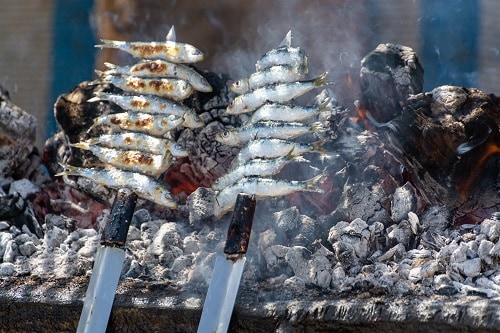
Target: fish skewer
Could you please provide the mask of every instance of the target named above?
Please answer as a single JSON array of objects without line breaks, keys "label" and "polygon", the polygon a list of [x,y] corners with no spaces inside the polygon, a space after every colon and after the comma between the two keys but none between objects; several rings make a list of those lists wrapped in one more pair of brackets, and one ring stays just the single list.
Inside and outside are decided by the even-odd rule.
[{"label": "fish skewer", "polygon": [[272,84],[280,83],[293,82],[302,79],[307,70],[302,66],[296,67],[285,65],[277,65],[255,73],[246,78],[241,79],[235,82],[230,86],[230,90],[238,94],[243,94],[251,90]]},{"label": "fish skewer", "polygon": [[173,141],[155,137],[143,133],[132,132],[128,133],[105,134],[97,137],[90,138],[82,143],[89,146],[94,145],[100,145],[108,148],[112,148],[130,150],[137,150],[145,153],[154,154],[162,154],[169,153],[174,157],[184,157],[188,156],[188,152],[179,144]]},{"label": "fish skewer", "polygon": [[301,123],[289,122],[263,121],[253,124],[243,126],[235,129],[225,130],[216,134],[214,138],[217,141],[224,144],[232,146],[241,146],[247,143],[251,140],[266,138],[291,139],[295,138],[301,135],[317,131],[322,129],[322,124],[318,122],[311,125],[305,125]]},{"label": "fish skewer", "polygon": [[272,103],[267,103],[257,109],[251,116],[245,124],[252,124],[262,120],[285,121],[297,122],[306,120],[320,113],[328,110],[328,105],[331,99],[327,99],[317,107],[310,108],[299,106],[295,106]]},{"label": "fish skewer", "polygon": [[311,80],[288,83],[280,83],[275,85],[265,86],[254,90],[243,95],[237,96],[226,109],[226,113],[235,115],[254,111],[265,103],[268,102],[283,103],[295,98],[317,87],[328,85],[331,84],[325,80],[328,73],[327,71],[316,78]]},{"label": "fish skewer", "polygon": [[199,117],[197,113],[192,109],[184,105],[176,103],[164,98],[150,95],[143,95],[139,96],[133,95],[120,95],[103,92],[94,92],[95,97],[88,100],[88,102],[95,102],[101,100],[109,101],[117,105],[126,110],[134,112],[140,112],[154,114],[173,115],[184,118],[183,126],[191,128],[199,128],[204,126],[204,122]]},{"label": "fish skewer", "polygon": [[184,80],[169,78],[145,78],[130,76],[125,77],[109,75],[103,75],[101,72],[97,71],[98,74],[102,76],[102,81],[106,83],[110,83],[119,88],[127,92],[142,94],[148,94],[167,98],[178,101],[188,98],[193,93],[193,86]]},{"label": "fish skewer", "polygon": [[125,112],[123,113],[119,113],[106,115],[95,118],[93,124],[88,131],[100,125],[107,125],[115,129],[128,130],[136,132],[146,133],[153,136],[162,137],[167,137],[171,130],[183,124],[184,120],[183,118],[178,118],[172,115],[167,116],[146,114],[147,113],[129,113]]},{"label": "fish skewer", "polygon": [[323,192],[318,186],[319,181],[321,180],[323,175],[319,175],[305,181],[299,181],[277,180],[269,178],[258,178],[254,177],[244,178],[217,193],[215,205],[215,216],[220,217],[232,208],[236,195],[241,192],[256,196],[257,198],[274,197],[287,195],[299,191],[306,191],[319,193]]},{"label": "fish skewer", "polygon": [[130,42],[101,39],[102,44],[95,46],[99,48],[114,48],[119,49],[128,53],[135,57],[146,59],[161,59],[177,63],[195,63],[203,60],[203,53],[195,47],[189,44],[177,42],[175,40],[175,30],[173,26],[169,32],[165,41],[163,42]]},{"label": "fish skewer", "polygon": [[164,60],[155,60],[151,61],[144,61],[131,66],[118,66],[106,62],[104,63],[109,69],[103,72],[104,75],[134,76],[144,78],[161,77],[182,79],[192,85],[195,90],[203,92],[211,92],[212,88],[205,78],[193,69],[185,65],[168,62]]},{"label": "fish skewer", "polygon": [[265,138],[263,139],[258,139],[248,142],[245,146],[241,148],[238,154],[233,161],[231,167],[242,165],[255,158],[275,158],[285,156],[285,155],[298,156],[304,153],[315,152],[323,153],[321,146],[323,142],[319,141],[311,144],[300,143],[288,140],[272,138],[272,139]]},{"label": "fish skewer", "polygon": [[122,170],[137,172],[157,178],[172,164],[172,155],[168,153],[160,154],[149,154],[135,150],[121,150],[93,145],[83,142],[74,144],[71,144],[71,146],[90,151],[95,155],[103,162],[113,166]]},{"label": "fish skewer", "polygon": [[265,176],[265,177],[277,174],[289,163],[293,161],[302,162],[309,162],[300,156],[295,156],[291,154],[273,159],[255,159],[243,165],[238,166],[216,180],[212,185],[212,189],[219,191],[233,184],[244,177],[253,176]]},{"label": "fish skewer", "polygon": [[131,190],[140,197],[171,209],[176,209],[178,205],[174,200],[169,190],[163,185],[151,177],[139,173],[121,170],[114,168],[102,169],[88,168],[84,168],[67,165],[62,166],[66,169],[55,176],[66,176],[71,175],[84,177],[89,179],[100,185],[116,189],[127,188]]}]

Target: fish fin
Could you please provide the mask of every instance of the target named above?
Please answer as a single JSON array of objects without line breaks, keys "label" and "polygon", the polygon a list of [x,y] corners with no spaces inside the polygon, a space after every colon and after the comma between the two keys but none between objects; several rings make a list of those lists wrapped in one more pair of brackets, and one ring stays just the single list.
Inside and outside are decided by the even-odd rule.
[{"label": "fish fin", "polygon": [[97,97],[93,97],[88,100],[86,101],[90,103],[94,102],[98,102],[102,100],[101,98]]},{"label": "fish fin", "polygon": [[166,37],[166,41],[176,42],[176,34],[174,25],[173,24],[169,31]]},{"label": "fish fin", "polygon": [[108,76],[106,72],[95,69],[94,71],[97,75],[99,78],[103,79],[107,76]]},{"label": "fish fin", "polygon": [[320,182],[323,178],[323,173],[312,178],[305,181],[306,186],[305,189],[307,191],[322,193],[324,193],[324,191],[318,187]]},{"label": "fish fin", "polygon": [[291,38],[292,40],[291,30],[289,30],[286,35],[284,39],[280,42],[277,48],[286,47],[290,47],[291,45]]},{"label": "fish fin", "polygon": [[325,71],[325,72],[321,74],[321,75],[314,79],[313,80],[313,84],[316,86],[323,86],[330,85],[333,83],[326,81],[326,77],[329,73],[329,71]]},{"label": "fish fin", "polygon": [[99,40],[104,44],[102,44],[95,45],[95,47],[100,48],[120,48],[126,45],[126,42],[122,41],[118,41],[103,39]]}]

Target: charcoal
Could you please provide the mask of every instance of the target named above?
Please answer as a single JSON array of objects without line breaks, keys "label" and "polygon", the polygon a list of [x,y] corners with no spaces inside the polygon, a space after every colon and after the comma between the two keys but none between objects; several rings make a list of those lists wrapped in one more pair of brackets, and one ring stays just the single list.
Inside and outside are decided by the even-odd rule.
[{"label": "charcoal", "polygon": [[391,217],[394,222],[399,222],[408,217],[408,213],[416,211],[416,200],[415,191],[409,182],[405,184],[405,185],[396,189],[393,195],[393,198],[391,202]]}]

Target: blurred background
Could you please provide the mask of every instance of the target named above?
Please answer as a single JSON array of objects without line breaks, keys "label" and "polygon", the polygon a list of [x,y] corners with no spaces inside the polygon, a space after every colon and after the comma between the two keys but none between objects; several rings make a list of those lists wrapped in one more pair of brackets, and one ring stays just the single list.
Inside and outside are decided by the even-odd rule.
[{"label": "blurred background", "polygon": [[205,53],[205,61],[196,65],[201,69],[226,73],[235,79],[246,76],[254,71],[254,64],[262,54],[277,46],[289,29],[293,31],[292,45],[304,48],[309,56],[310,78],[330,69],[330,79],[336,83],[332,88],[340,102],[349,107],[357,97],[360,60],[381,43],[398,43],[411,47],[417,52],[425,72],[425,92],[444,84],[476,87],[486,92],[500,95],[500,25],[497,18],[500,13],[500,1],[492,0],[301,0],[256,0],[252,1],[236,0],[189,1],[171,0],[1,0],[0,8],[0,84],[9,90],[12,101],[39,119],[37,147],[41,148],[46,138],[55,132],[56,125],[53,119],[53,104],[59,95],[70,91],[81,81],[95,79],[94,68],[102,69],[104,60],[122,65],[135,61],[129,55],[111,50],[101,50],[94,48],[100,38],[135,41],[163,40],[170,27],[175,24],[178,40],[195,45]]}]

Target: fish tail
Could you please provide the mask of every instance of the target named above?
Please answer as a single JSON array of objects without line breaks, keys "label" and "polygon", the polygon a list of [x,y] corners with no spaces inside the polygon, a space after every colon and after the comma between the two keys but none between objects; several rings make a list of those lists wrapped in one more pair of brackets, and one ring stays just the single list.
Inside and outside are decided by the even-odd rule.
[{"label": "fish tail", "polygon": [[60,166],[64,168],[64,170],[54,175],[56,176],[56,177],[72,175],[79,175],[78,168],[70,165],[59,163]]},{"label": "fish tail", "polygon": [[324,144],[324,140],[320,140],[311,144],[313,148],[313,151],[321,153],[326,153],[326,149],[325,151],[322,146]]},{"label": "fish tail", "polygon": [[316,86],[323,86],[330,85],[333,83],[328,82],[326,79],[326,77],[329,73],[329,71],[326,71],[319,76],[313,80],[313,84]]},{"label": "fish tail", "polygon": [[104,62],[104,64],[107,68],[112,70],[117,68],[118,66],[108,62]]},{"label": "fish tail", "polygon": [[108,100],[108,94],[103,92],[94,92],[94,97],[90,98],[92,99],[87,100],[87,102],[96,102],[104,100]]},{"label": "fish tail", "polygon": [[323,178],[323,174],[320,174],[310,179],[305,181],[305,189],[303,190],[308,191],[321,193],[325,192],[319,187],[320,183],[320,182]]},{"label": "fish tail", "polygon": [[81,142],[70,144],[70,146],[75,147],[80,149],[89,150],[90,148],[90,144],[87,142],[83,141]]},{"label": "fish tail", "polygon": [[102,44],[95,45],[95,47],[100,48],[121,48],[125,46],[126,44],[126,42],[122,41],[118,41],[103,39],[99,40],[104,44]]},{"label": "fish tail", "polygon": [[315,122],[310,126],[310,130],[314,132],[322,132],[326,130],[321,122]]},{"label": "fish tail", "polygon": [[328,97],[318,106],[317,110],[318,114],[319,112],[330,111],[329,104],[332,98]]}]

